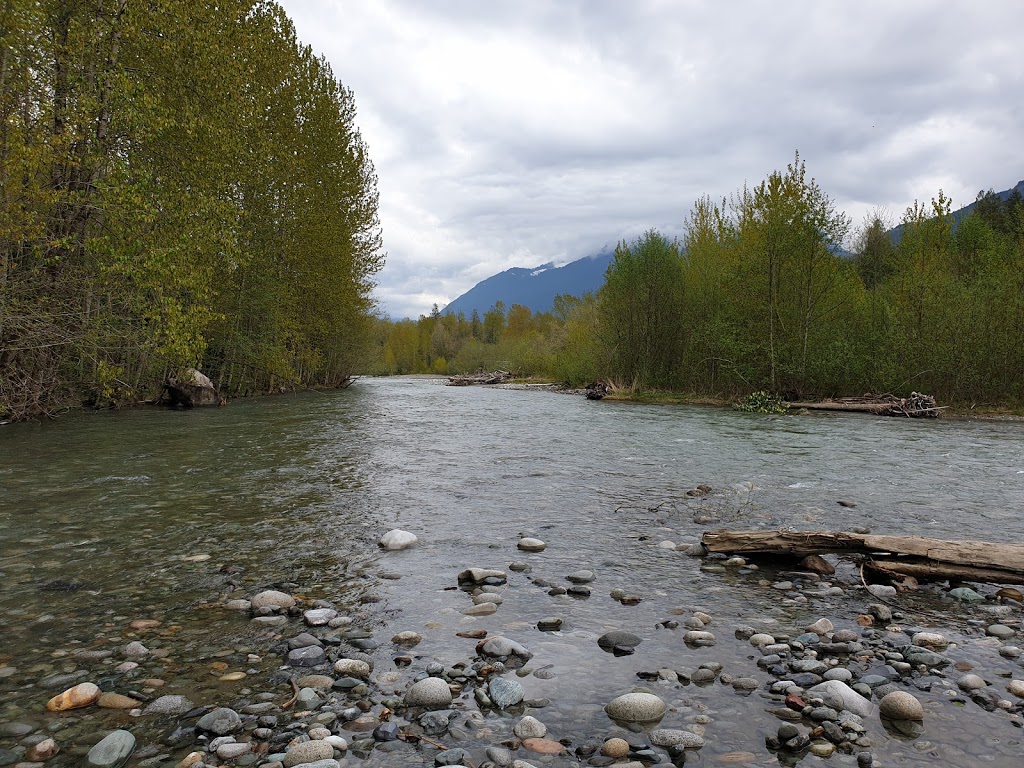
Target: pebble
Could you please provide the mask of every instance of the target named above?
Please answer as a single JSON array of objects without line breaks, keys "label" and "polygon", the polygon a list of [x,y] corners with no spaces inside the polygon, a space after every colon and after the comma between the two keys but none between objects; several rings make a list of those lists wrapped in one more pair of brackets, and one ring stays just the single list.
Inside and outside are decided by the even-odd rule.
[{"label": "pebble", "polygon": [[338,612],[331,608],[321,608],[317,609],[311,609],[304,612],[303,617],[305,622],[310,626],[320,626],[327,625],[330,621],[338,616]]},{"label": "pebble", "polygon": [[46,705],[46,709],[52,712],[65,711],[80,708],[91,705],[99,699],[101,692],[98,686],[90,682],[85,682],[68,689],[49,700]]},{"label": "pebble", "polygon": [[1007,688],[1008,692],[1019,698],[1024,698],[1024,680],[1015,679],[1010,681]]},{"label": "pebble", "polygon": [[620,758],[625,756],[629,753],[630,749],[628,742],[620,738],[611,738],[604,742],[600,750],[602,755],[613,758]]},{"label": "pebble", "polygon": [[53,738],[47,738],[32,745],[26,750],[25,759],[30,762],[43,762],[52,758],[57,755],[60,750],[57,744]]},{"label": "pebble", "polygon": [[996,637],[1002,640],[1006,640],[1015,636],[1016,632],[1011,628],[1002,624],[993,624],[986,628],[986,633],[991,636]]},{"label": "pebble", "polygon": [[638,645],[642,642],[642,638],[628,631],[614,630],[601,635],[598,639],[598,644],[602,649],[611,651],[613,648],[620,647],[629,649]]},{"label": "pebble", "polygon": [[406,693],[405,698],[405,705],[411,707],[422,707],[432,709],[444,708],[450,705],[453,699],[451,690],[444,680],[434,677],[429,677],[412,684]]},{"label": "pebble", "polygon": [[102,708],[111,709],[130,709],[141,706],[141,702],[135,699],[119,694],[111,692],[103,692],[97,700],[97,705]]},{"label": "pebble", "polygon": [[519,539],[517,546],[519,550],[530,552],[541,552],[546,548],[546,544],[541,540],[530,537],[526,537]]},{"label": "pebble", "polygon": [[333,759],[334,746],[322,740],[314,740],[299,743],[291,747],[285,755],[283,763],[286,768],[322,760]]},{"label": "pebble", "polygon": [[251,750],[251,744],[244,742],[232,742],[218,746],[216,750],[217,756],[224,760],[234,760],[250,752]]},{"label": "pebble", "polygon": [[868,592],[874,596],[880,598],[891,598],[896,597],[897,591],[895,587],[877,584],[870,584],[867,588]]},{"label": "pebble", "polygon": [[505,679],[497,677],[491,679],[488,685],[488,696],[495,706],[499,709],[505,709],[522,701],[525,695],[522,685],[515,681]]},{"label": "pebble", "polygon": [[902,691],[894,691],[885,695],[879,702],[879,712],[881,716],[893,720],[922,720],[924,716],[923,706],[917,698],[908,692]]},{"label": "pebble", "polygon": [[257,594],[251,598],[251,610],[258,611],[263,609],[286,610],[292,607],[296,604],[294,598],[287,594],[276,590],[266,590]]},{"label": "pebble", "polygon": [[336,673],[361,678],[368,678],[371,672],[371,668],[368,662],[359,659],[343,658],[336,661],[333,668]]},{"label": "pebble", "polygon": [[949,641],[942,635],[937,633],[924,632],[920,632],[913,635],[911,641],[913,645],[931,649],[938,651],[943,651],[947,649],[949,645]]},{"label": "pebble", "polygon": [[134,736],[128,730],[115,730],[107,735],[89,750],[86,759],[87,764],[95,768],[117,768],[125,762],[134,750],[136,741]]},{"label": "pebble", "polygon": [[492,602],[485,602],[483,603],[477,604],[463,610],[462,613],[468,616],[487,616],[496,613],[498,606]]},{"label": "pebble", "polygon": [[547,728],[542,722],[531,716],[525,716],[514,726],[513,731],[517,737],[524,740],[530,738],[543,738],[547,732]]},{"label": "pebble", "polygon": [[523,745],[526,749],[539,754],[554,755],[558,755],[566,752],[566,748],[560,742],[548,739],[540,738],[529,738],[523,740]]},{"label": "pebble", "polygon": [[565,578],[572,583],[577,584],[585,584],[593,582],[596,578],[594,572],[590,570],[584,569],[573,572]]},{"label": "pebble", "polygon": [[704,739],[700,736],[689,731],[672,729],[657,729],[650,732],[650,741],[654,746],[665,747],[680,747],[686,749],[699,749],[703,747],[705,743]]},{"label": "pebble", "polygon": [[387,551],[397,551],[406,549],[413,546],[418,542],[418,538],[410,532],[399,529],[393,529],[384,534],[379,541],[379,546]]},{"label": "pebble", "polygon": [[146,715],[172,715],[183,714],[194,708],[194,704],[182,695],[165,695],[159,697],[148,704],[142,713]]},{"label": "pebble", "polygon": [[418,644],[422,641],[422,637],[416,632],[407,630],[398,633],[391,638],[392,642],[399,645],[408,646],[414,646]]},{"label": "pebble", "polygon": [[871,701],[865,698],[851,688],[844,682],[836,680],[829,680],[816,685],[808,689],[808,693],[820,697],[827,706],[837,709],[844,709],[862,717],[870,715],[874,710],[874,706]]},{"label": "pebble", "polygon": [[987,684],[980,676],[973,674],[962,675],[958,680],[957,684],[963,691],[972,691],[984,688]]},{"label": "pebble", "polygon": [[826,635],[834,629],[833,623],[828,618],[822,618],[805,628],[805,631],[814,633],[818,635]]},{"label": "pebble", "polygon": [[606,713],[613,719],[628,722],[636,722],[641,723],[652,722],[662,719],[668,707],[663,700],[657,696],[649,693],[635,692],[622,695],[612,700],[605,708]]},{"label": "pebble", "polygon": [[287,662],[290,666],[303,667],[308,667],[317,666],[326,662],[326,653],[322,647],[314,645],[294,649],[288,652]]},{"label": "pebble", "polygon": [[232,709],[222,707],[213,710],[200,718],[196,724],[198,729],[220,736],[231,734],[242,729],[242,721],[238,714]]},{"label": "pebble", "polygon": [[700,647],[706,647],[715,645],[717,641],[713,632],[692,630],[686,632],[683,636],[683,642],[689,645]]}]

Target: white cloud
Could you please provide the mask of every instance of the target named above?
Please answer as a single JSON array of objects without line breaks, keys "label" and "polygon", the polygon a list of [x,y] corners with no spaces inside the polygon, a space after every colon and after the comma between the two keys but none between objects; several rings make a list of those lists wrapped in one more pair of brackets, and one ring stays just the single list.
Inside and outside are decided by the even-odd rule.
[{"label": "white cloud", "polygon": [[1019,30],[1024,28],[1024,5],[1011,0],[986,3],[881,2],[789,4],[594,0],[552,3],[545,0],[378,0],[362,3],[325,0],[282,0],[302,40],[327,57],[339,78],[355,91],[360,126],[379,174],[387,266],[379,277],[379,296],[390,314],[415,316],[454,298],[485,277],[507,268],[572,260],[653,226],[675,234],[692,202],[705,192],[720,197],[785,165],[799,148],[811,174],[855,221],[877,204],[899,213],[916,198],[927,200],[942,187],[958,206],[970,202],[981,187],[1007,188],[1024,176],[1017,147],[1024,123],[1018,94],[1024,91],[1024,60],[1019,54]]}]

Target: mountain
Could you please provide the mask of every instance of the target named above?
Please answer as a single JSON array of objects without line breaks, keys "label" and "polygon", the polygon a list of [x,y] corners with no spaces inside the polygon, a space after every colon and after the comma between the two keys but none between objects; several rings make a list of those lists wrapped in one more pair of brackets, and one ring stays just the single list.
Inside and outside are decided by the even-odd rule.
[{"label": "mountain", "polygon": [[536,313],[551,311],[555,295],[568,294],[579,297],[588,292],[596,291],[603,283],[606,270],[613,257],[612,251],[604,251],[598,254],[582,258],[559,267],[549,263],[533,268],[512,268],[484,280],[448,304],[443,311],[447,314],[464,313],[466,317],[470,317],[474,309],[482,315],[501,300],[508,309],[514,304],[524,305]]},{"label": "mountain", "polygon": [[[952,212],[953,228],[956,229],[960,222],[970,214],[975,209],[977,202],[976,201],[967,205]],[[995,196],[1004,202],[1015,194],[1024,198],[1024,180],[1017,183],[1013,188],[996,193]],[[904,224],[900,224],[889,230],[891,236],[894,243],[899,243],[902,236]]]}]

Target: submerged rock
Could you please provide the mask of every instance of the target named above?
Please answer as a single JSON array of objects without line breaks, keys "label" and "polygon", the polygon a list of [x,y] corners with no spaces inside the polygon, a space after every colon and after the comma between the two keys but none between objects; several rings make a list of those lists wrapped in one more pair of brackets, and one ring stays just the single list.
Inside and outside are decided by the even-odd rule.
[{"label": "submerged rock", "polygon": [[89,766],[96,768],[117,768],[125,762],[134,750],[136,741],[134,736],[127,730],[115,730],[106,736],[89,750],[86,760]]},{"label": "submerged rock", "polygon": [[613,719],[628,722],[646,723],[660,720],[667,710],[667,706],[663,700],[654,694],[644,693],[628,693],[613,699],[605,708],[606,713]]},{"label": "submerged rock", "polygon": [[418,541],[418,537],[410,532],[399,529],[394,529],[384,534],[379,541],[379,546],[388,551],[397,551],[406,549],[415,545]]},{"label": "submerged rock", "polygon": [[50,699],[46,705],[46,709],[52,712],[66,711],[91,705],[99,699],[101,692],[98,686],[90,682],[86,682],[75,686]]},{"label": "submerged rock", "polygon": [[405,705],[411,707],[422,707],[434,709],[449,707],[453,699],[451,691],[447,683],[442,679],[435,677],[429,677],[415,683],[410,687],[405,696]]},{"label": "submerged rock", "polygon": [[879,712],[882,717],[894,720],[922,720],[924,716],[923,706],[917,698],[908,692],[902,691],[894,691],[885,695],[879,702]]}]

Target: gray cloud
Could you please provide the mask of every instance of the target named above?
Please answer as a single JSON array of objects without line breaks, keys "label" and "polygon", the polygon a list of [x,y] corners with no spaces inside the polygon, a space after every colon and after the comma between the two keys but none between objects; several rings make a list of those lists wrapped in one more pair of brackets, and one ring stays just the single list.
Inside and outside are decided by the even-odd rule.
[{"label": "gray cloud", "polygon": [[653,226],[675,235],[694,200],[705,193],[718,198],[787,164],[798,148],[812,175],[855,221],[877,205],[898,213],[915,199],[928,200],[942,187],[958,206],[971,201],[980,188],[1006,188],[1024,176],[1018,148],[1024,122],[1019,96],[1024,90],[1024,60],[1018,53],[1024,6],[1014,0],[985,3],[863,2],[858,4],[583,0],[552,3],[545,0],[376,0],[366,3],[319,0],[282,0],[302,39],[327,57],[339,78],[355,92],[360,125],[379,173],[387,264],[378,281],[383,308],[394,316],[415,316],[452,299],[480,280],[504,268],[575,259]]}]

